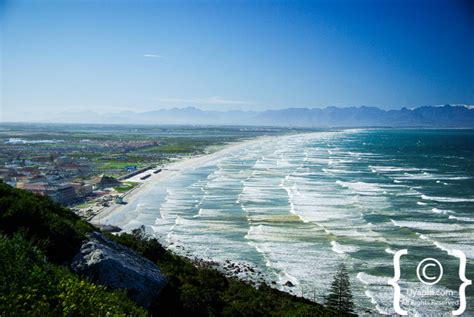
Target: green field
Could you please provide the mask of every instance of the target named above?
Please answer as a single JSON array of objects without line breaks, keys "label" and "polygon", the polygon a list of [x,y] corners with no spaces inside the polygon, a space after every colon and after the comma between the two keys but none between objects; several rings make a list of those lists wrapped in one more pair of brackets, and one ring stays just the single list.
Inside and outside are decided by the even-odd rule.
[{"label": "green field", "polygon": [[114,191],[115,190],[120,193],[124,193],[129,191],[139,185],[139,183],[135,182],[128,182],[124,183],[120,186],[114,187]]}]

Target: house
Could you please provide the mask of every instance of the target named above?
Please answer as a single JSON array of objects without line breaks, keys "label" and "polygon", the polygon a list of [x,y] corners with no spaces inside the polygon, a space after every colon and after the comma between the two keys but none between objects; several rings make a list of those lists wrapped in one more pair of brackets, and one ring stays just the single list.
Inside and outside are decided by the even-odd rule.
[{"label": "house", "polygon": [[30,183],[45,183],[49,182],[48,178],[46,176],[39,174],[40,175],[36,175],[29,178],[28,181]]},{"label": "house", "polygon": [[120,186],[121,184],[118,180],[112,177],[108,176],[102,174],[102,175],[99,176],[92,179],[91,183],[94,187],[94,189],[101,189],[113,187]]},{"label": "house", "polygon": [[80,182],[76,182],[78,183],[71,183],[71,184],[74,188],[77,196],[80,197],[85,197],[93,192],[93,187],[91,184],[87,184]]},{"label": "house", "polygon": [[56,165],[60,165],[59,166],[66,164],[73,163],[73,161],[70,157],[64,156],[62,156],[55,159],[55,161]]},{"label": "house", "polygon": [[18,182],[16,185],[17,188],[23,189],[43,196],[48,194],[47,193],[52,189],[52,187],[49,183],[45,182],[26,183],[22,182]]}]

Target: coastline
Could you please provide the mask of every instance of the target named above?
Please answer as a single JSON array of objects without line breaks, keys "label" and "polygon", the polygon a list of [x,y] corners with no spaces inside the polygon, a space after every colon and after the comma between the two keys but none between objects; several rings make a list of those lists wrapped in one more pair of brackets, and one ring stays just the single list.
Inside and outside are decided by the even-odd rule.
[{"label": "coastline", "polygon": [[[161,171],[156,174],[152,173],[157,169],[152,169],[136,175],[125,181],[136,182],[141,184],[122,195],[126,204],[113,204],[104,208],[92,218],[88,220],[91,224],[101,227],[101,225],[114,227],[119,232],[124,232],[122,227],[114,223],[107,223],[108,219],[125,212],[128,204],[134,204],[135,201],[148,194],[149,190],[165,180],[185,171],[198,168],[207,163],[226,155],[230,152],[261,142],[270,141],[283,136],[289,136],[294,134],[287,135],[271,136],[261,136],[254,138],[230,143],[223,145],[221,149],[211,153],[184,158],[160,167]],[[272,279],[265,276],[259,268],[246,262],[233,261],[228,259],[221,261],[209,258],[203,258],[197,257],[186,251],[182,246],[178,246],[176,250],[170,251],[188,259],[195,265],[199,267],[215,269],[228,278],[235,279],[249,284],[257,288],[263,284],[295,296],[301,297],[316,303],[319,303],[315,298],[307,297],[303,290],[299,290],[296,284],[287,279],[280,283],[277,279]],[[140,180],[141,177],[148,174],[152,175],[144,180]],[[301,134],[312,134],[313,132]]]},{"label": "coastline", "polygon": [[[102,209],[88,220],[92,225],[99,225],[106,218],[122,211],[130,204],[146,194],[151,187],[155,186],[162,181],[182,172],[187,170],[196,168],[213,160],[232,151],[269,139],[275,138],[275,136],[261,136],[256,138],[230,143],[225,145],[220,149],[212,153],[193,156],[175,161],[161,167],[161,171],[159,173],[155,174],[156,169],[147,170],[128,179],[125,181],[141,183],[138,186],[125,193],[122,197],[123,197],[126,204],[117,204],[115,203]],[[152,175],[143,181],[139,178],[148,174]]]}]

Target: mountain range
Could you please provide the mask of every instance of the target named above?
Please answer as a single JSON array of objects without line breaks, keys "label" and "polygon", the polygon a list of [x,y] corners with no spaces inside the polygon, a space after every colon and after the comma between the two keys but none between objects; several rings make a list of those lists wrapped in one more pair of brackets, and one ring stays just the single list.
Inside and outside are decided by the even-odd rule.
[{"label": "mountain range", "polygon": [[79,112],[63,112],[56,116],[42,121],[69,123],[154,124],[164,124],[221,125],[279,126],[319,128],[340,127],[425,127],[474,128],[474,107],[465,105],[445,105],[443,106],[424,106],[412,109],[403,108],[399,110],[383,110],[376,107],[355,107],[297,108],[291,108],[275,110],[255,111],[242,111],[238,110],[226,111],[203,110],[193,107],[165,109],[143,112],[137,112],[129,111],[113,113]]}]

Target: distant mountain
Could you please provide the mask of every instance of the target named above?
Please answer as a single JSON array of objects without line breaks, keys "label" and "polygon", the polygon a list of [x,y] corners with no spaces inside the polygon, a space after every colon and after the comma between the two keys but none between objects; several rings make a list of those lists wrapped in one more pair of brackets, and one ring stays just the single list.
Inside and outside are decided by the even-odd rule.
[{"label": "distant mountain", "polygon": [[166,109],[144,112],[124,112],[101,114],[90,112],[73,112],[62,113],[56,117],[46,120],[50,122],[84,123],[145,124],[184,124],[207,125],[238,125],[271,126],[310,127],[318,128],[331,127],[474,127],[474,108],[464,105],[447,105],[443,106],[425,106],[412,109],[403,108],[399,110],[384,110],[374,107],[353,107],[341,108],[337,107],[315,108],[292,108],[277,110],[269,110],[260,112],[254,111],[206,111],[193,107]]}]

